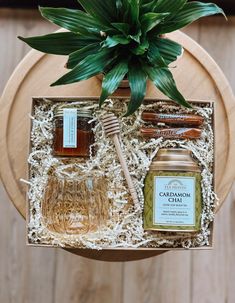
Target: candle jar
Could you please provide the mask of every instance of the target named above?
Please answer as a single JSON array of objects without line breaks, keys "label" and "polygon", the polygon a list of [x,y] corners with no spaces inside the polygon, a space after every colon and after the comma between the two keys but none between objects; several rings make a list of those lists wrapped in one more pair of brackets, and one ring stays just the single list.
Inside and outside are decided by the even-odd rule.
[{"label": "candle jar", "polygon": [[53,156],[72,157],[89,157],[90,153],[90,147],[94,142],[94,135],[92,129],[94,127],[94,123],[89,122],[93,119],[92,112],[89,110],[85,110],[80,108],[72,107],[66,108],[60,108],[55,112],[54,119],[54,125],[53,148]]},{"label": "candle jar", "polygon": [[178,148],[173,148],[169,149],[160,149],[150,166],[150,168],[145,180],[144,195],[145,199],[144,208],[144,229],[147,230],[166,231],[177,232],[195,232],[200,229],[201,215],[201,174],[199,166],[192,157],[191,151]]},{"label": "candle jar", "polygon": [[42,213],[42,221],[46,228],[51,231],[62,234],[83,234],[96,231],[103,226],[104,226],[109,218],[110,206],[110,201],[107,195],[108,187],[108,183],[105,177],[88,177],[83,180],[77,180],[76,178],[64,177],[59,177],[52,174],[48,179],[48,183],[45,189],[41,205]]}]

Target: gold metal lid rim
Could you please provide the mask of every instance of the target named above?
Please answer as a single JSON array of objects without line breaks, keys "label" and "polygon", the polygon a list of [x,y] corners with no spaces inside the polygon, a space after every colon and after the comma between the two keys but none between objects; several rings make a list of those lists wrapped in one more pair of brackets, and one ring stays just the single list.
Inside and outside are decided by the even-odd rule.
[{"label": "gold metal lid rim", "polygon": [[74,106],[63,106],[65,107],[60,107],[55,110],[54,116],[57,117],[62,117],[64,113],[64,109],[77,109],[77,116],[80,117],[84,117],[93,118],[92,112],[93,111],[88,109],[84,109]]},{"label": "gold metal lid rim", "polygon": [[171,166],[165,167],[167,166],[154,165],[156,166],[150,166],[150,170],[155,171],[169,171],[186,172],[200,172],[200,169],[196,167],[192,168],[193,167],[181,166]]},{"label": "gold metal lid rim", "polygon": [[190,150],[179,148],[168,148],[170,149],[165,148],[163,149],[159,149],[159,150],[156,156],[153,160],[150,166],[150,170],[154,170],[159,171],[159,170],[168,171],[176,171],[199,172],[201,171],[199,166],[196,161],[192,158],[192,153]]}]

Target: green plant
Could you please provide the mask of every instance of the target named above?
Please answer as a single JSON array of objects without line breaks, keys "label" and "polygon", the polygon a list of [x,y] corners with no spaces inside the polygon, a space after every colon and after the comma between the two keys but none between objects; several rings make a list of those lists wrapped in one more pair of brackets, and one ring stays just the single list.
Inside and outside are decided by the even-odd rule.
[{"label": "green plant", "polygon": [[131,97],[126,115],[130,115],[142,104],[146,91],[146,84],[148,77],[161,92],[182,106],[190,107],[177,88],[171,72],[169,66],[182,52],[182,47],[177,43],[165,38],[162,35],[179,29],[202,17],[219,13],[224,14],[223,10],[211,3],[191,2],[184,0],[78,0],[85,11],[60,8],[39,8],[42,16],[52,22],[68,30],[68,32],[59,32],[43,36],[26,38],[18,37],[32,47],[42,52],[59,55],[68,55],[67,68],[71,70],[55,82],[51,86],[74,83],[91,77],[100,73],[104,73],[100,102],[101,106],[106,98],[116,90],[125,76],[128,78],[131,91]]}]

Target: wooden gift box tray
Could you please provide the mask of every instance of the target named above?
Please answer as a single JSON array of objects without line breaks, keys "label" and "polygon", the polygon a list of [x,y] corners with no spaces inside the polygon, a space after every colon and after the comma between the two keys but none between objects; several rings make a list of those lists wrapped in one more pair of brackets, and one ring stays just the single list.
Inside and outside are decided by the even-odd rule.
[{"label": "wooden gift box tray", "polygon": [[[74,96],[69,97],[53,96],[54,97],[48,96],[42,96],[38,97],[33,97],[32,100],[31,115],[34,116],[35,103],[41,100],[48,99],[51,101],[56,102],[72,102],[87,101],[91,101],[98,102],[99,98],[94,96],[88,97],[72,97]],[[107,251],[112,250],[128,250],[126,251],[134,250],[149,251],[180,250],[184,250],[185,248],[164,247],[154,248],[148,247],[128,248],[124,248],[120,247],[116,248],[111,246],[110,248],[106,248],[101,250]],[[186,100],[189,102],[193,105],[193,104],[204,107],[207,106],[211,107],[213,111],[212,118],[212,127],[215,139],[215,108],[214,110],[215,105],[213,101],[203,100]],[[189,248],[194,250],[203,249],[211,249],[213,246],[213,228],[214,222],[210,222],[210,228],[209,245],[206,246]],[[172,104],[172,101],[164,98],[159,99],[153,98],[145,98],[145,104],[147,104],[155,102],[166,101]],[[27,194],[26,201],[27,210],[26,213],[26,220],[27,228],[30,220],[30,208],[29,210],[30,205],[28,196]],[[27,235],[27,245],[31,246],[54,247],[59,247],[56,245],[51,245],[38,243],[31,243]],[[215,160],[213,166],[213,188],[215,188]],[[124,100],[122,101],[129,99],[129,97],[120,97],[113,97],[110,99]],[[31,177],[31,167],[28,163],[28,179],[32,178]],[[30,141],[29,146],[29,154],[31,153],[32,149],[31,139]],[[31,124],[29,138],[31,137],[32,125],[32,119]],[[72,248],[70,245],[66,248]],[[215,155],[215,147],[214,149],[214,157]],[[27,229],[27,233],[28,235],[28,227]],[[78,248],[82,250],[83,248]],[[84,248],[85,249],[89,248]]]}]

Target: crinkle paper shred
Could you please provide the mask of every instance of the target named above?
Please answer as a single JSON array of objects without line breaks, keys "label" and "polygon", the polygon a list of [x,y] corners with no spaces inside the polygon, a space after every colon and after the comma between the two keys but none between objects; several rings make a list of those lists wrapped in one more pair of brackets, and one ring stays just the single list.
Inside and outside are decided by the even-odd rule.
[{"label": "crinkle paper shred", "polygon": [[[214,216],[214,209],[216,202],[216,196],[213,190],[213,170],[214,140],[212,124],[213,108],[209,102],[204,106],[195,105],[193,109],[185,109],[166,101],[150,102],[141,107],[135,114],[129,117],[123,117],[123,113],[127,104],[128,100],[108,99],[104,107],[99,110],[98,103],[91,100],[71,102],[67,101],[57,101],[45,98],[34,101],[34,116],[32,117],[31,144],[32,148],[28,160],[30,167],[30,175],[28,196],[29,201],[28,239],[30,244],[92,249],[119,248],[137,248],[141,247],[156,248],[187,248],[209,246],[210,229]],[[160,232],[144,231],[143,226],[143,215],[144,198],[143,194],[144,180],[152,160],[159,148],[179,147],[191,150],[195,159],[197,159],[202,171],[202,196],[203,204],[201,226],[200,232],[196,234]],[[108,188],[107,197],[111,200],[107,224],[97,231],[78,235],[62,234],[48,230],[44,224],[42,218],[41,203],[48,179],[48,173],[53,165],[56,175],[71,178],[84,178],[92,176],[105,176],[108,181]],[[96,153],[83,163],[79,163],[72,159],[68,164],[62,163],[60,159],[52,156],[53,122],[53,112],[59,106],[67,104],[94,110],[94,118],[97,122],[94,129],[95,135],[95,144]],[[197,140],[163,140],[163,138],[145,140],[138,135],[139,128],[145,123],[141,120],[141,114],[144,109],[167,113],[193,113],[202,115],[205,121],[203,125],[201,138]],[[106,137],[100,120],[108,112],[112,112],[120,118],[122,146],[127,161],[130,173],[136,186],[139,199],[139,203],[133,205],[112,140]]]}]

